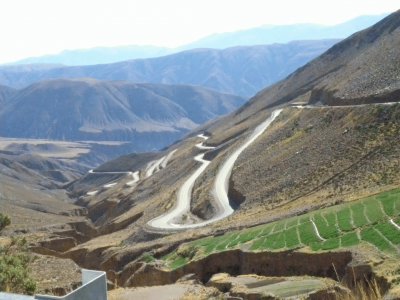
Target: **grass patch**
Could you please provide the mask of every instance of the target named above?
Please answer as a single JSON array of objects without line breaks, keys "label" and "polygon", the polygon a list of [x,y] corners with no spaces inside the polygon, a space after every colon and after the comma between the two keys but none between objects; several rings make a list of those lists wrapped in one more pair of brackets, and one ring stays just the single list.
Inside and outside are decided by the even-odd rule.
[{"label": "grass patch", "polygon": [[389,223],[380,223],[375,226],[376,229],[383,235],[392,243],[395,245],[399,245],[400,243],[400,231],[391,224]]},{"label": "grass patch", "polygon": [[315,242],[310,245],[311,249],[314,251],[325,250],[329,250],[336,249],[340,247],[340,239],[339,237],[335,237],[322,242]]},{"label": "grass patch", "polygon": [[232,242],[228,239],[224,239],[226,240],[223,240],[214,248],[214,252],[219,252],[224,251],[230,248],[227,246]]},{"label": "grass patch", "polygon": [[249,241],[253,240],[260,234],[261,230],[256,230],[252,229],[247,232],[245,232],[239,236],[238,241],[239,239],[241,243],[245,243]]},{"label": "grass patch", "polygon": [[313,243],[317,243],[320,241],[318,237],[316,235],[312,224],[309,220],[309,222],[300,224],[299,227],[298,226],[301,242],[305,245],[310,245]]},{"label": "grass patch", "polygon": [[277,250],[281,249],[286,248],[285,237],[285,233],[283,232],[279,232],[281,233],[276,234],[273,240],[274,240],[273,245],[272,243],[272,248],[273,250]]},{"label": "grass patch", "polygon": [[[321,236],[326,239],[332,238],[338,236],[339,234],[338,230],[337,229],[336,224],[328,224],[326,219],[321,216],[321,214],[315,214],[313,217],[315,223]],[[334,215],[332,215],[333,217],[333,221],[334,219]]]},{"label": "grass patch", "polygon": [[356,232],[345,233],[341,238],[341,246],[344,247],[350,247],[358,244],[359,243],[359,239]]},{"label": "grass patch", "polygon": [[298,218],[291,218],[289,219],[288,219],[286,223],[286,227],[287,229],[298,225]]},{"label": "grass patch", "polygon": [[386,214],[390,216],[397,215],[399,214],[400,210],[400,190],[393,190],[381,194],[379,197],[381,200],[382,205]]},{"label": "grass patch", "polygon": [[[243,248],[249,251],[276,251],[299,248],[307,245],[314,251],[332,250],[356,246],[362,241],[373,245],[382,252],[399,254],[397,247],[400,243],[400,231],[387,220],[391,218],[400,225],[400,189],[392,191],[386,192],[351,203],[338,205],[334,207],[322,209],[317,212],[311,212],[300,216],[274,222],[247,229],[231,232],[221,236],[204,238],[185,244],[172,253],[163,258],[171,269],[179,268],[191,260],[206,256],[210,254],[236,248]],[[321,241],[316,234],[310,218],[314,221],[321,236],[327,240]]]},{"label": "grass patch", "polygon": [[381,202],[374,199],[367,199],[369,200],[364,202],[364,203],[366,207],[366,214],[371,223],[375,223],[381,220],[386,217],[386,215],[382,210],[380,203],[378,202]]},{"label": "grass patch", "polygon": [[267,242],[266,241],[267,237],[261,237],[263,238],[259,238],[255,240],[254,240],[250,248],[251,251],[256,251],[265,249],[263,245]]},{"label": "grass patch", "polygon": [[273,231],[273,233],[279,232],[284,230],[285,228],[285,221],[277,221],[276,225]]},{"label": "grass patch", "polygon": [[357,203],[359,204],[352,205],[351,209],[353,216],[353,222],[356,227],[361,227],[365,225],[369,224],[369,222],[366,217],[364,213],[364,211],[366,208],[363,203]]},{"label": "grass patch", "polygon": [[172,270],[179,268],[183,266],[189,262],[189,259],[184,257],[177,257],[176,259],[172,260],[169,266]]},{"label": "grass patch", "polygon": [[349,206],[344,208],[337,212],[338,224],[341,231],[346,231],[344,232],[352,231],[353,229],[353,227],[351,223],[351,214]]},{"label": "grass patch", "polygon": [[383,207],[386,214],[389,215],[394,215],[395,211],[396,202],[397,200],[395,196],[391,196],[387,195],[389,196],[384,197],[381,201]]},{"label": "grass patch", "polygon": [[339,237],[335,237],[327,240],[323,242],[322,241],[321,249],[324,250],[330,250],[339,248],[340,244],[340,239]]},{"label": "grass patch", "polygon": [[289,249],[297,248],[297,247],[301,246],[301,244],[298,237],[297,230],[297,226],[295,227],[291,227],[287,230],[284,232],[284,236],[286,247]]},{"label": "grass patch", "polygon": [[377,230],[376,230],[372,227],[371,227],[361,231],[361,239],[375,246],[380,250],[384,252],[392,252],[396,249],[390,244],[379,234]]}]

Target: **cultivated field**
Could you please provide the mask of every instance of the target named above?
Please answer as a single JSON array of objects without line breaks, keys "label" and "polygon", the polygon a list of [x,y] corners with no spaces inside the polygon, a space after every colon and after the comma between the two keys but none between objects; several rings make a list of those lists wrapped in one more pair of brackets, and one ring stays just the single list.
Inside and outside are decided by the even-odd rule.
[{"label": "cultivated field", "polygon": [[400,255],[400,188],[349,203],[326,208],[321,210],[247,229],[233,232],[216,237],[208,237],[184,244],[175,251],[163,258],[171,269],[175,269],[187,263],[191,260],[200,258],[213,253],[239,248],[249,251],[278,251],[308,247],[313,251],[333,250],[351,247],[363,243],[371,244],[386,255],[395,256]]}]

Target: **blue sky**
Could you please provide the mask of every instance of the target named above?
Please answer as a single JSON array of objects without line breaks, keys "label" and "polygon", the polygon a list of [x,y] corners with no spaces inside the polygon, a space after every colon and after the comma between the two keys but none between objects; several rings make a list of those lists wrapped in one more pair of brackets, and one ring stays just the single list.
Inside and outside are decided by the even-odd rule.
[{"label": "blue sky", "polygon": [[338,0],[332,1],[296,0],[181,0],[17,0],[1,0],[0,5],[0,35],[2,39],[2,47],[0,55],[0,63],[8,62],[27,57],[60,52],[65,49],[88,48],[98,46],[113,46],[134,44],[176,47],[193,41],[213,33],[232,31],[259,26],[265,24],[284,24],[305,23],[336,24],[361,15],[390,12],[400,8],[399,0]]}]

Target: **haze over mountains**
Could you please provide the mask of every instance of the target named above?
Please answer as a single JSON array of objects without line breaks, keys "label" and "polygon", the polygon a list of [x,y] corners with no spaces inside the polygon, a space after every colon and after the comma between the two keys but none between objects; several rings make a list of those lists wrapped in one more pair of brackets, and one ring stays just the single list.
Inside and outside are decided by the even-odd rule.
[{"label": "haze over mountains", "polygon": [[363,29],[372,25],[387,15],[362,16],[337,25],[325,26],[315,24],[271,25],[267,25],[240,31],[224,33],[214,34],[180,47],[174,48],[165,48],[161,47],[132,45],[119,47],[99,47],[90,49],[67,50],[57,54],[23,59],[14,64],[40,64],[44,63],[49,64],[80,65],[103,64],[139,58],[147,58],[165,55],[196,48],[215,48],[220,49],[237,46],[244,46],[280,43],[285,43],[296,40],[339,39],[344,38],[355,32]]},{"label": "haze over mountains", "polygon": [[398,27],[400,26],[400,13],[396,12],[379,22],[371,28],[361,31],[338,43],[318,58],[291,74],[287,79],[261,91],[245,107],[253,106],[252,113],[263,107],[270,107],[289,102],[300,102],[313,104],[317,103],[327,105],[350,105],[366,103],[398,101],[400,84],[399,86],[400,53],[396,44],[400,38]]},{"label": "haze over mountains", "polygon": [[[72,260],[81,267],[102,269],[115,286],[132,287],[172,284],[186,282],[197,297],[213,284],[212,296],[228,297],[283,297],[322,299],[349,295],[351,287],[371,284],[366,278],[374,280],[387,299],[399,299],[400,160],[400,9],[376,24],[340,42],[284,79],[262,90],[247,102],[242,98],[192,86],[135,83],[124,81],[101,81],[93,79],[58,79],[39,82],[17,91],[4,88],[4,109],[0,111],[0,135],[51,137],[62,139],[100,139],[101,134],[114,139],[146,143],[144,135],[150,133],[153,142],[162,136],[174,138],[175,133],[187,133],[197,124],[244,103],[233,113],[204,124],[160,152],[126,155],[105,164],[58,190],[29,190],[22,182],[36,177],[31,168],[46,162],[19,158],[11,171],[10,152],[0,163],[8,168],[1,183],[0,208],[13,219],[7,235],[25,234],[32,251],[54,258],[55,262],[45,268],[59,266],[59,258]],[[179,212],[170,222],[170,227],[155,227],[153,221],[172,212]],[[124,71],[125,62],[102,70],[102,73]],[[78,176],[70,173],[69,164],[65,178],[53,174],[60,181]],[[267,72],[260,69],[250,81],[256,81]],[[193,60],[193,54],[203,54],[203,50],[183,52]],[[230,213],[219,197],[221,189]],[[188,64],[193,74],[201,61],[197,64]],[[142,68],[152,70],[154,65],[142,63]],[[42,171],[39,179],[45,181],[49,175]],[[34,181],[27,186],[46,187]],[[61,70],[79,70],[83,69],[71,67]],[[245,283],[236,289],[238,282]],[[246,275],[232,279],[227,277]]]},{"label": "haze over mountains", "polygon": [[15,91],[15,90],[6,86],[1,86],[0,84],[0,105],[5,105],[6,100],[8,100],[12,96]]},{"label": "haze over mountains", "polygon": [[187,47],[198,48],[196,47],[222,48],[231,47],[237,45],[253,45],[279,43],[286,43],[290,41],[299,40],[337,39],[345,38],[358,31],[366,28],[374,24],[384,18],[387,14],[382,15],[366,16],[361,16],[340,24],[328,26],[313,24],[274,25],[267,25],[240,31],[216,34],[209,36],[192,43]]},{"label": "haze over mountains", "polygon": [[197,126],[220,115],[225,114],[244,103],[244,99],[240,97],[219,93],[199,87],[158,85],[150,84],[135,84],[127,82],[105,82],[92,79],[82,79],[80,80],[60,80],[44,81],[18,91],[8,100],[8,104],[0,110],[0,118],[1,122],[0,135],[4,137],[32,138],[75,141],[79,140],[118,141],[127,141],[134,144],[131,151],[143,151],[162,148],[180,137]]},{"label": "haze over mountains", "polygon": [[36,66],[12,66],[0,68],[0,84],[20,88],[39,81],[60,78],[92,78],[104,80],[125,80],[137,83],[183,84],[207,87],[223,93],[234,94],[245,97],[250,97],[260,89],[273,83],[283,78],[296,69],[331,47],[338,40],[323,40],[319,41],[302,41],[285,44],[266,45],[242,47],[235,47],[222,50],[210,49],[195,49],[157,58],[141,59],[102,65],[66,67]]},{"label": "haze over mountains", "polygon": [[[91,188],[90,184],[80,191],[95,175],[88,174],[70,186],[72,192],[82,196],[79,202],[88,209],[90,217],[100,232],[108,232],[63,252],[87,267],[100,265],[122,284],[133,286],[171,284],[186,274],[195,273],[206,283],[213,274],[224,272],[237,275],[254,273],[267,276],[281,276],[280,285],[286,280],[285,276],[311,276],[336,278],[331,263],[338,267],[341,278],[351,278],[358,271],[357,280],[361,281],[367,276],[381,278],[384,292],[398,287],[398,281],[393,282],[393,267],[398,266],[399,253],[398,224],[389,222],[394,218],[399,222],[398,198],[400,158],[400,104],[378,104],[399,100],[400,11],[397,11],[371,28],[360,32],[341,42],[282,81],[262,91],[234,113],[203,126],[186,138],[176,143],[158,155],[157,160],[172,152],[166,168],[146,178],[146,166],[129,170],[141,174],[134,191],[129,192],[126,186],[129,179],[122,179],[109,189],[98,189],[95,196],[84,196]],[[266,130],[240,154],[225,182],[230,203],[236,210],[224,219],[197,229],[185,229],[191,225],[209,220],[219,212],[218,198],[213,194],[217,179],[226,164],[266,120],[272,120]],[[174,230],[155,231],[149,222],[179,207],[179,196],[194,175],[198,176],[190,188],[188,210],[174,220]],[[120,158],[101,168],[103,172],[115,166],[124,166],[126,160],[141,161],[140,155]],[[154,259],[143,260],[144,253],[153,255]],[[388,198],[394,187],[397,197]],[[375,202],[383,192],[385,201]],[[269,118],[274,110],[276,118]],[[199,132],[209,136],[206,140]],[[351,261],[352,268],[346,266]],[[259,224],[265,227],[252,227]]]}]

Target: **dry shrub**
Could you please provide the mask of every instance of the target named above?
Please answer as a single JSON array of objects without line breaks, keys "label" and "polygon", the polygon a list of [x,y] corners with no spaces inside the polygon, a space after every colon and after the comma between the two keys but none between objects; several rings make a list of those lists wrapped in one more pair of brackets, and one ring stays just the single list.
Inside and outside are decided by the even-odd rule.
[{"label": "dry shrub", "polygon": [[354,288],[351,289],[351,293],[347,294],[341,294],[336,296],[336,300],[383,300],[384,298],[380,288],[376,280],[375,279],[371,280],[372,281],[367,280],[363,282],[356,282]]}]

